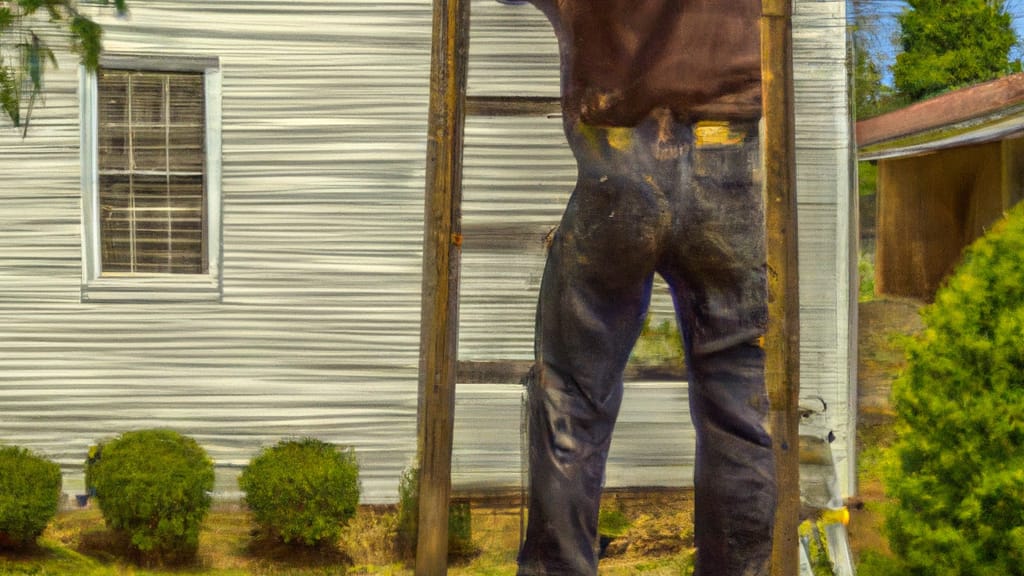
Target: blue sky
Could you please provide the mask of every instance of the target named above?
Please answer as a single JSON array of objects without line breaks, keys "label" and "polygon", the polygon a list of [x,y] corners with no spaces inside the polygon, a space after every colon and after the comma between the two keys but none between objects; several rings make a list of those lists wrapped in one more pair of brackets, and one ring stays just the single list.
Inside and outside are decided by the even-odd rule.
[{"label": "blue sky", "polygon": [[[895,52],[897,48],[896,39],[899,29],[896,17],[906,6],[905,0],[867,0],[878,17],[874,23],[870,35],[871,48],[878,54],[882,55],[882,63],[885,68],[884,73],[884,81],[891,84],[891,74],[888,70],[895,56]],[[1006,0],[1006,6],[1013,18],[1013,23],[1019,37],[1024,39],[1024,0]],[[1024,46],[1018,46],[1010,57],[1024,59]],[[852,20],[853,11],[848,2],[848,14]]]}]

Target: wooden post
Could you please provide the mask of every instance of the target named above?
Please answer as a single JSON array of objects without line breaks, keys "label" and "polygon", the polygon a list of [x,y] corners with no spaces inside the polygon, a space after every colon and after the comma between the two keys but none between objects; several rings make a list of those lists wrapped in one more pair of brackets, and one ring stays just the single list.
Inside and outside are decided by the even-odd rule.
[{"label": "wooden post", "polygon": [[463,139],[466,99],[466,78],[468,54],[469,0],[433,0],[433,31],[426,173],[418,422],[419,506],[416,565],[416,576],[444,575],[447,569],[448,511],[451,487],[451,460],[453,436],[458,323],[459,271],[461,244],[461,184]]},{"label": "wooden post", "polygon": [[765,165],[767,248],[769,288],[769,325],[766,337],[766,383],[771,403],[770,425],[773,434],[779,492],[773,546],[771,576],[798,576],[799,476],[798,446],[799,354],[799,306],[797,240],[797,211],[794,134],[792,43],[792,0],[763,0],[762,37],[762,58],[765,135],[764,147]]}]

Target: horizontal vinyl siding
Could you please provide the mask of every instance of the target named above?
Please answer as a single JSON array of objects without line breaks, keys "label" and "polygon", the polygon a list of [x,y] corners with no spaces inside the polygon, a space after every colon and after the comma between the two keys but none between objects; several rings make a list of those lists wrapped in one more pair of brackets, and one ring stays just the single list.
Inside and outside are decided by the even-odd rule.
[{"label": "horizontal vinyl siding", "polygon": [[4,350],[0,379],[1,441],[27,445],[57,459],[68,471],[68,491],[81,490],[80,464],[90,443],[124,430],[152,426],[171,427],[193,435],[210,451],[222,473],[221,490],[232,490],[230,471],[244,464],[259,447],[289,436],[310,435],[355,446],[363,468],[364,501],[392,501],[399,474],[415,450],[416,391],[430,7],[421,2],[314,2],[150,2],[134,4],[128,21],[104,17],[107,51],[219,56],[223,75],[224,297],[220,304],[81,304],[81,255],[76,64],[69,58],[49,77],[46,107],[38,108],[27,140],[5,131],[2,142],[4,225],[0,235],[0,316]]},{"label": "horizontal vinyl siding", "polygon": [[[606,469],[606,486],[691,486],[695,447],[687,398],[688,389],[684,383],[650,382],[627,382]],[[520,455],[524,447],[521,432],[522,389],[517,386],[464,386],[457,390],[457,404],[455,424],[455,445],[469,448],[461,450],[457,448],[453,457],[453,483],[470,489],[519,484],[522,473]]]},{"label": "horizontal vinyl siding", "polygon": [[[415,439],[425,141],[431,6],[426,1],[247,2],[182,0],[135,2],[127,21],[90,7],[106,27],[107,51],[219,57],[223,78],[223,301],[219,303],[81,303],[82,259],[77,65],[61,51],[60,69],[48,75],[45,106],[37,106],[27,139],[9,127],[0,129],[0,343],[0,442],[26,445],[62,463],[68,492],[82,491],[81,465],[89,444],[126,430],[154,426],[171,427],[195,436],[217,461],[221,491],[233,491],[233,475],[258,448],[283,437],[309,435],[354,446],[361,462],[365,502],[393,501],[400,471],[412,461]],[[558,222],[575,173],[557,118],[471,118],[467,126],[465,227],[483,232],[481,240],[467,233],[463,272],[461,357],[480,360],[529,359],[532,354],[533,309],[543,263],[542,233]],[[470,92],[479,95],[557,95],[557,49],[546,21],[530,7],[506,7],[484,0],[475,3]],[[685,384],[631,383],[608,474],[610,485],[688,484],[693,435],[686,417]],[[518,484],[518,384],[460,385],[455,466],[456,487]],[[510,226],[520,251],[491,247],[492,230]],[[656,309],[671,310],[664,296]]]},{"label": "horizontal vinyl siding", "polygon": [[[0,128],[0,302],[0,442],[23,444],[56,459],[66,468],[68,492],[81,490],[81,463],[90,443],[125,430],[162,425],[192,434],[211,452],[221,472],[221,490],[232,491],[232,474],[260,447],[287,436],[310,435],[355,446],[363,468],[364,501],[393,501],[399,474],[414,454],[426,117],[431,7],[426,1],[176,1],[135,2],[128,21],[91,7],[105,25],[108,51],[219,57],[223,74],[223,301],[219,303],[81,304],[81,215],[77,78],[75,60],[60,51],[60,69],[48,76],[45,106],[37,106],[27,140],[11,128]],[[475,118],[467,120],[460,351],[462,360],[525,360],[531,358],[534,308],[544,261],[543,235],[557,223],[576,174],[557,117]],[[796,71],[802,266],[803,395],[825,395],[841,418],[848,384],[847,214],[843,7],[840,2],[797,2]],[[694,454],[685,383],[630,382],[609,462],[608,483],[612,485],[689,485]],[[469,93],[474,96],[557,96],[557,47],[547,23],[532,7],[474,0]],[[459,386],[454,463],[456,487],[508,486],[519,482],[520,387],[514,382]],[[652,309],[658,321],[673,316],[664,285],[658,285]],[[844,456],[850,441],[842,432],[836,446]]]},{"label": "horizontal vinyl siding", "polygon": [[[544,235],[557,225],[575,180],[575,164],[564,138],[560,118],[501,117],[467,119],[464,168],[463,219],[464,237],[459,355],[463,360],[508,359],[533,359],[532,339],[535,306],[545,259]],[[494,230],[502,234],[501,240],[488,237]]]},{"label": "horizontal vinyl siding", "polygon": [[510,6],[502,4],[495,0],[471,0],[470,60],[468,74],[468,92],[470,96],[532,96],[555,97],[559,95],[558,47],[551,28],[544,16],[530,4]]}]

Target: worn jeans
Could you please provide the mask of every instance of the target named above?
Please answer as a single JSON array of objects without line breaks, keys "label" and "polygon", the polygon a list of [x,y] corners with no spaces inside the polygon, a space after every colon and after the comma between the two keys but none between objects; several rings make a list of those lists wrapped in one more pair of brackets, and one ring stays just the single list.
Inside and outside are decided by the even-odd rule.
[{"label": "worn jeans", "polygon": [[551,243],[537,310],[535,370],[529,386],[529,518],[526,539],[519,556],[520,574],[596,575],[596,543],[599,505],[608,450],[623,394],[623,371],[644,323],[655,272],[670,286],[683,339],[689,375],[689,399],[697,440],[695,476],[695,514],[696,576],[767,576],[776,494],[771,440],[764,427],[768,411],[762,339],[767,324],[765,242],[757,121],[694,125],[669,118],[650,117],[635,128],[597,128],[577,123],[566,128],[579,165],[579,181]]}]

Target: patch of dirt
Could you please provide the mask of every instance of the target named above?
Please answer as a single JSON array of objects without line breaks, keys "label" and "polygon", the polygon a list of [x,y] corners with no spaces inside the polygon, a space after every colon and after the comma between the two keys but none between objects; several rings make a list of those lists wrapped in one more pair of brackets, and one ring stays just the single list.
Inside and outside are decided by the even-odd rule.
[{"label": "patch of dirt", "polygon": [[660,514],[656,516],[649,514],[642,514],[635,518],[624,535],[611,541],[604,553],[608,557],[651,557],[678,554],[693,547],[693,536],[692,513],[678,512],[674,514]]},{"label": "patch of dirt", "polygon": [[882,529],[884,511],[885,495],[878,468],[879,449],[889,445],[893,436],[893,412],[889,401],[893,382],[906,364],[901,339],[918,333],[923,329],[920,313],[923,302],[906,299],[880,299],[860,303],[858,313],[858,460],[860,468],[858,494],[850,506],[851,518],[848,528],[851,548],[855,558],[865,549],[888,553],[888,544]]},{"label": "patch of dirt", "polygon": [[630,492],[617,492],[611,491],[603,496],[602,507],[621,511],[629,521],[629,527],[623,535],[611,541],[605,551],[605,557],[628,558],[643,558],[679,554],[693,548],[693,494],[691,490],[672,490],[667,489]]},{"label": "patch of dirt", "polygon": [[897,299],[882,299],[860,303],[858,313],[858,412],[861,426],[883,423],[892,416],[889,401],[892,382],[904,365],[903,350],[899,343],[900,337],[918,333],[923,327],[919,312],[923,304],[917,300]]},{"label": "patch of dirt", "polygon": [[[628,521],[629,527],[624,534],[612,540],[605,556],[610,558],[632,560],[684,553],[693,547],[693,491],[687,488],[643,487],[632,487],[627,489],[616,488],[606,489],[602,495],[601,508],[619,511]],[[520,494],[485,493],[463,494],[473,502],[473,540],[485,550],[508,550],[512,562],[519,546],[521,523]]]}]

